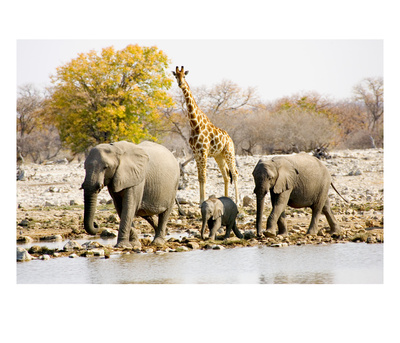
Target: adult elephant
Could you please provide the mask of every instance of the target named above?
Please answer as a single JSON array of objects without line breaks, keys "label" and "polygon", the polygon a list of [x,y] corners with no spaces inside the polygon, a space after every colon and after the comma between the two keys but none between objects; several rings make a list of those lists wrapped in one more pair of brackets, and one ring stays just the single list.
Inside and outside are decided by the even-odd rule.
[{"label": "adult elephant", "polygon": [[331,177],[328,170],[322,162],[316,158],[305,153],[289,156],[275,157],[269,160],[260,160],[254,169],[253,174],[255,185],[254,193],[256,194],[257,204],[257,210],[256,223],[257,235],[261,236],[262,217],[264,206],[264,198],[268,191],[270,191],[272,210],[267,221],[267,235],[275,235],[278,228],[278,234],[283,235],[287,234],[287,229],[285,219],[285,207],[288,205],[295,208],[310,207],[312,210],[312,217],[307,233],[313,235],[318,233],[318,218],[322,211],[326,217],[331,229],[331,233],[336,233],[341,230],[331,210],[328,195],[330,184],[339,195],[340,195],[332,184]]},{"label": "adult elephant", "polygon": [[[107,186],[120,219],[117,247],[127,247],[140,248],[141,244],[135,229],[131,226],[135,216],[140,216],[146,219],[155,229],[154,245],[163,245],[165,241],[166,225],[175,200],[180,174],[178,162],[170,151],[161,145],[146,140],[138,145],[124,141],[108,144],[101,144],[92,148],[85,162],[86,175],[82,187],[84,191],[84,228],[90,235],[95,235],[99,229],[94,225],[94,217],[98,194],[103,187]],[[158,224],[156,225],[153,220],[152,215],[158,215]]]}]

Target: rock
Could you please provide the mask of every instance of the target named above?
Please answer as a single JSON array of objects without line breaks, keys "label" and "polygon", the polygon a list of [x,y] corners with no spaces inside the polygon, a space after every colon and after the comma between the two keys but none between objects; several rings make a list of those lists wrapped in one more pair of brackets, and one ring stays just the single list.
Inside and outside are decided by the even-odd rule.
[{"label": "rock", "polygon": [[33,258],[28,252],[25,248],[17,247],[16,257],[18,262],[29,261],[33,259]]},{"label": "rock", "polygon": [[74,253],[70,255],[69,254],[69,258],[77,258],[78,256],[78,255]]},{"label": "rock", "polygon": [[192,249],[195,250],[200,248],[199,244],[196,242],[190,241],[192,242],[187,243],[187,246]]},{"label": "rock", "polygon": [[84,204],[82,199],[71,199],[70,201],[70,205],[72,206],[77,205],[82,205]]},{"label": "rock", "polygon": [[284,242],[282,243],[276,243],[271,245],[271,247],[286,247],[290,244]]},{"label": "rock", "polygon": [[19,226],[26,227],[29,225],[29,221],[28,219],[24,219],[19,223],[18,224]]},{"label": "rock", "polygon": [[355,169],[357,170],[353,170],[348,173],[348,176],[357,176],[362,175],[362,173],[360,169]]},{"label": "rock", "polygon": [[57,164],[64,164],[64,165],[68,164],[68,160],[65,158],[63,159],[61,159],[54,162]]},{"label": "rock", "polygon": [[32,238],[29,236],[22,236],[18,238],[18,242],[23,243],[32,243],[34,241],[33,238]]},{"label": "rock", "polygon": [[80,244],[73,240],[70,240],[64,245],[63,250],[66,251],[70,251],[82,249],[82,246]]},{"label": "rock", "polygon": [[256,237],[255,231],[253,230],[246,230],[244,233],[244,239],[248,239],[246,240],[252,239]]},{"label": "rock", "polygon": [[31,246],[29,250],[27,251],[31,254],[40,253],[42,251],[42,247],[37,245],[32,245],[34,246]]},{"label": "rock", "polygon": [[243,201],[243,207],[248,207],[252,205],[253,205],[254,201],[251,197],[247,196],[244,196]]},{"label": "rock", "polygon": [[101,243],[94,241],[89,241],[82,244],[81,248],[83,248],[87,250],[102,248],[104,247]]},{"label": "rock", "polygon": [[41,238],[40,240],[43,241],[53,241],[58,242],[63,241],[63,237],[60,235],[53,235],[49,236],[46,236]]},{"label": "rock", "polygon": [[50,260],[50,256],[47,254],[45,254],[41,256],[38,258],[41,260]]},{"label": "rock", "polygon": [[101,232],[100,236],[104,238],[114,238],[118,236],[118,230],[116,230],[107,228],[105,229]]},{"label": "rock", "polygon": [[214,245],[212,249],[215,250],[223,250],[226,248],[221,245]]},{"label": "rock", "polygon": [[179,252],[185,251],[189,251],[189,248],[186,246],[180,246],[176,248],[176,251]]},{"label": "rock", "polygon": [[105,256],[105,252],[104,249],[91,249],[93,250],[89,250],[93,253],[94,256],[98,256],[103,257]]}]

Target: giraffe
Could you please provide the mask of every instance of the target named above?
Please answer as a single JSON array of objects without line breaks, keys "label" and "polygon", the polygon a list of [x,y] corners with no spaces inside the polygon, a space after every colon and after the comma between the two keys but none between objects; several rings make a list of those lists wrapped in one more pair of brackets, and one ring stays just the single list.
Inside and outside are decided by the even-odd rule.
[{"label": "giraffe", "polygon": [[185,98],[191,131],[190,132],[189,144],[192,149],[197,166],[198,174],[198,178],[200,189],[200,206],[205,199],[206,171],[208,157],[214,157],[215,160],[222,174],[224,181],[224,186],[225,196],[228,196],[229,182],[229,175],[234,184],[235,190],[235,199],[238,204],[238,188],[237,184],[238,174],[235,163],[235,153],[233,141],[227,132],[215,126],[197,105],[188,84],[185,79],[185,75],[189,72],[184,70],[183,65],[179,71],[178,65],[175,72],[172,72],[176,78],[179,86],[182,90]]}]

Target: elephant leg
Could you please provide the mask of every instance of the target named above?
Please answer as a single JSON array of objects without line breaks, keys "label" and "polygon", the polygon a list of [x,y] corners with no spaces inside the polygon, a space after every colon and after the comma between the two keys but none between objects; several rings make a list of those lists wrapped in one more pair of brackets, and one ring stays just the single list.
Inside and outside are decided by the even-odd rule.
[{"label": "elephant leg", "polygon": [[285,212],[284,210],[279,218],[277,223],[278,227],[278,234],[283,236],[288,234],[287,229],[286,221],[285,219],[286,217]]},{"label": "elephant leg", "polygon": [[[267,223],[266,234],[270,236],[275,236],[278,228],[279,228],[279,234],[283,229],[284,224],[286,231],[286,225],[284,221],[284,216],[283,219],[283,225],[281,217],[287,205],[290,195],[290,191],[285,191],[278,195],[271,192],[271,200],[273,208],[268,218]],[[277,224],[279,220],[279,225]]]},{"label": "elephant leg", "polygon": [[159,224],[154,221],[155,217],[153,216],[144,216],[143,218],[152,226],[155,231],[157,230],[158,225]]},{"label": "elephant leg", "polygon": [[341,229],[336,220],[331,210],[330,205],[329,199],[327,199],[324,206],[322,210],[322,212],[326,217],[328,222],[331,229],[330,232],[331,234],[338,233],[342,230]]},{"label": "elephant leg", "polygon": [[[118,237],[116,247],[127,247],[140,248],[141,246],[136,230],[132,227],[132,223],[138,207],[139,201],[138,203],[137,196],[142,193],[138,190],[134,190],[133,188],[128,188],[120,192],[120,194],[122,197],[122,205]],[[140,202],[141,200],[141,195],[140,196]]]},{"label": "elephant leg", "polygon": [[233,225],[231,224],[229,225],[227,225],[226,228],[226,232],[224,237],[223,238],[223,239],[227,239],[231,236],[230,235]]},{"label": "elephant leg", "polygon": [[114,205],[118,215],[121,219],[122,209],[122,197],[117,193],[116,193],[109,191],[110,194],[113,200]]},{"label": "elephant leg", "polygon": [[172,208],[172,206],[165,211],[158,216],[158,224],[156,228],[155,226],[155,236],[153,241],[152,244],[158,246],[162,246],[165,244],[166,228],[167,224]]},{"label": "elephant leg", "polygon": [[323,209],[319,207],[321,206],[317,206],[312,208],[312,216],[309,228],[308,229],[307,234],[314,235],[316,235],[318,232],[318,221],[322,210]]}]

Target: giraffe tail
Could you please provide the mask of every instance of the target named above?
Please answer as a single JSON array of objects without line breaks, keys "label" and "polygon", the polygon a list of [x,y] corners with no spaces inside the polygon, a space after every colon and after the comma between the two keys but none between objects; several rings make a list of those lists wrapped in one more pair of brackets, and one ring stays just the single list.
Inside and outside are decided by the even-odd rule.
[{"label": "giraffe tail", "polygon": [[232,185],[233,179],[232,174],[230,170],[228,169],[229,174],[230,178],[230,182]]}]

